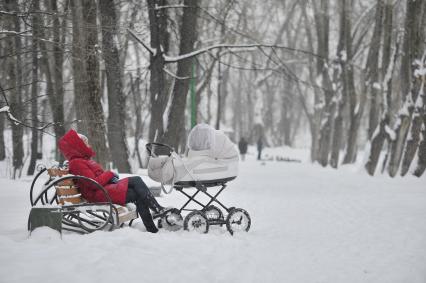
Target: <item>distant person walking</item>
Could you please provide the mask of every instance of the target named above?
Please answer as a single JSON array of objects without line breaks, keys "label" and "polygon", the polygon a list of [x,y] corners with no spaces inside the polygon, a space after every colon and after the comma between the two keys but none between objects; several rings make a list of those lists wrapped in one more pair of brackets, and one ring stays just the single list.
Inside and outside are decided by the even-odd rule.
[{"label": "distant person walking", "polygon": [[258,155],[257,160],[261,160],[261,155],[263,147],[263,144],[262,137],[259,137],[258,142],[257,140],[257,145]]},{"label": "distant person walking", "polygon": [[243,136],[240,141],[238,145],[242,161],[246,160],[245,159],[245,156],[247,152],[248,143],[247,142]]}]

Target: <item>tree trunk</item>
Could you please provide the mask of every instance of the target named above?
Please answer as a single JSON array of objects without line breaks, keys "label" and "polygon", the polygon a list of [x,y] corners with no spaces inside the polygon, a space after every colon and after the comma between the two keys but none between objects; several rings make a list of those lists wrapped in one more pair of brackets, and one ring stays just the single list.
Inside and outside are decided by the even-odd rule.
[{"label": "tree trunk", "polygon": [[149,135],[148,141],[153,142],[161,139],[164,131],[163,126],[163,117],[165,109],[167,105],[168,98],[168,94],[166,90],[166,80],[164,74],[164,68],[165,64],[163,54],[168,51],[169,43],[169,36],[167,30],[167,9],[156,9],[156,7],[167,5],[168,0],[147,0],[150,25],[151,47],[155,49],[155,54],[150,54],[150,85],[151,117]]},{"label": "tree trunk", "polygon": [[229,66],[226,66],[225,70],[223,70],[221,87],[222,87],[221,94],[221,105],[222,111],[220,114],[220,119],[225,123],[228,119],[228,115],[227,117],[228,112],[227,105],[230,104],[226,101],[228,101],[229,93],[228,89],[229,87],[231,73],[230,75],[230,67],[232,63],[232,56],[229,56],[229,59],[227,63],[225,63]]},{"label": "tree trunk", "polygon": [[100,15],[102,30],[102,53],[105,63],[108,97],[108,107],[109,111],[108,122],[108,138],[113,164],[117,168],[119,172],[130,172],[130,165],[128,161],[128,150],[126,141],[125,112],[125,99],[123,91],[123,86],[120,67],[118,48],[117,17],[113,0],[104,0],[99,2]]},{"label": "tree trunk", "polygon": [[[167,131],[166,131],[162,140],[170,144],[178,150],[180,139],[184,134],[185,128],[185,114],[187,95],[189,88],[189,79],[176,79],[173,87],[171,108],[169,114]],[[197,36],[197,0],[185,0],[183,4],[187,7],[183,11],[182,21],[180,29],[180,54],[184,54],[192,52],[194,50],[194,46]],[[192,58],[178,61],[177,70],[177,77],[191,77],[191,67],[193,63]]]},{"label": "tree trunk", "polygon": [[105,136],[106,132],[104,114],[101,102],[102,94],[100,90],[99,65],[98,52],[99,54],[98,39],[97,14],[96,2],[89,0],[83,0],[83,23],[85,39],[85,54],[87,81],[87,92],[85,101],[88,105],[89,109],[87,109],[86,118],[83,122],[86,122],[88,131],[86,134],[93,149],[96,153],[96,160],[106,168],[110,160],[109,150],[106,145],[106,140]]},{"label": "tree trunk", "polygon": [[265,137],[269,137],[272,143],[274,133],[275,135],[274,126],[273,107],[275,95],[275,89],[267,80],[264,82],[266,91],[264,96],[262,97],[263,99],[263,105],[266,106],[263,115]]},{"label": "tree trunk", "polygon": [[133,78],[132,74],[130,73],[131,92],[132,94],[134,109],[136,117],[135,121],[134,144],[135,145],[133,157],[136,155],[137,157],[139,168],[143,167],[142,161],[139,149],[139,142],[142,136],[142,128],[141,113],[142,109],[140,85],[140,69],[138,68],[137,72],[138,76],[135,81]]},{"label": "tree trunk", "polygon": [[216,118],[215,127],[218,131],[220,128],[220,122],[221,118],[222,106],[223,105],[221,100],[222,98],[221,92],[222,90],[222,83],[223,77],[221,65],[220,53],[219,52],[218,63],[218,71],[217,90],[217,101]]},{"label": "tree trunk", "polygon": [[351,15],[352,13],[352,1],[346,0],[345,3],[346,7],[345,28],[346,26],[345,41],[346,59],[348,63],[345,67],[343,71],[344,83],[344,87],[346,90],[349,103],[350,119],[350,124],[347,137],[348,137],[346,152],[343,162],[343,164],[348,164],[356,162],[357,148],[358,132],[364,107],[365,101],[362,97],[358,97],[355,87],[355,83],[353,67],[353,52]]},{"label": "tree trunk", "polygon": [[[280,128],[282,132],[283,140],[283,144],[287,146],[292,146],[292,134],[290,114],[293,109],[294,103],[292,102],[292,98],[287,95],[283,95],[282,98],[281,103],[280,124]],[[294,91],[294,86],[292,81],[290,81],[287,89],[291,92]]]},{"label": "tree trunk", "polygon": [[5,124],[5,115],[0,115],[0,161],[1,161],[5,160],[6,156],[6,152],[4,136]]},{"label": "tree trunk", "polygon": [[[330,161],[329,161],[331,168],[337,168],[339,164],[340,154],[343,138],[343,112],[345,108],[347,100],[348,95],[347,90],[347,85],[345,79],[345,70],[343,74],[335,69],[334,72],[335,82],[337,79],[341,79],[343,86],[343,91],[341,91],[341,97],[337,99],[336,106],[336,113],[334,121]],[[337,48],[337,52],[336,56],[338,59],[342,70],[346,69],[347,58],[343,58],[343,52],[346,46],[346,34],[351,32],[346,25],[347,21],[346,19],[347,17],[346,1],[342,1],[340,5],[341,12],[340,13],[340,23],[339,39]],[[337,97],[339,95],[336,93]]]},{"label": "tree trunk", "polygon": [[317,54],[321,55],[317,62],[317,73],[321,75],[322,81],[321,85],[324,91],[324,110],[322,114],[320,132],[318,154],[318,162],[323,166],[327,166],[331,147],[331,139],[333,120],[334,118],[332,114],[333,112],[334,104],[332,100],[334,94],[332,90],[332,84],[329,75],[329,67],[324,59],[329,57],[329,0],[321,0],[320,6],[318,9],[314,3],[315,13],[315,18],[317,33]]},{"label": "tree trunk", "polygon": [[84,48],[85,44],[83,26],[82,4],[81,0],[70,1],[72,12],[72,63],[73,79],[74,97],[74,101],[76,116],[78,122],[77,126],[79,132],[87,133],[88,131],[86,119],[87,108],[86,95],[88,90],[86,82],[87,76],[86,72]]},{"label": "tree trunk", "polygon": [[[54,124],[54,129],[56,140],[56,150],[55,152],[56,158],[59,162],[63,162],[63,156],[59,153],[57,145],[60,138],[65,134],[64,119],[64,99],[63,76],[64,46],[61,41],[61,29],[60,17],[57,5],[58,0],[51,0],[51,5],[52,11],[55,15],[53,18],[53,40],[54,42],[53,47],[54,69],[54,87],[55,93],[49,94],[55,97],[54,102],[56,103],[51,105],[52,113]],[[66,17],[63,17],[64,24],[66,24]],[[62,36],[65,37],[65,33]]]},{"label": "tree trunk", "polygon": [[[401,173],[400,171],[401,176],[405,176],[409,169],[412,161],[419,146],[421,129],[423,125],[423,107],[415,107],[414,112],[412,118],[410,132],[410,136],[407,141],[401,166]],[[423,102],[425,100],[423,99],[424,93],[417,98]]]},{"label": "tree trunk", "polygon": [[[309,123],[311,138],[310,154],[311,162],[317,161],[319,156],[319,130],[321,119],[321,115],[322,109],[321,104],[320,91],[316,88],[314,88],[314,105],[313,114],[309,113],[305,103],[301,102],[304,107],[304,111],[308,119]],[[310,29],[311,25],[308,15],[307,10],[307,2],[305,2],[302,12],[304,19],[304,25],[307,37],[307,40],[310,52],[314,52],[313,39],[312,33]],[[313,66],[314,62],[311,57],[308,58],[309,62],[309,78],[312,85],[316,85],[315,82],[315,71]],[[301,89],[299,82],[297,88],[299,95],[300,100],[303,100],[303,93]]]},{"label": "tree trunk", "polygon": [[[422,114],[423,126],[421,132],[421,140],[419,144],[418,151],[418,161],[417,166],[415,170],[414,175],[418,177],[422,176],[426,168],[426,95],[425,91],[426,77],[424,74],[422,78],[423,82],[423,105],[422,110],[419,112],[424,114]],[[423,17],[423,21],[422,26],[425,27],[426,25],[426,20],[424,15]],[[425,30],[423,36],[425,36],[426,38],[426,32]],[[426,13],[426,9],[424,6],[424,10],[425,9],[423,13]]]},{"label": "tree trunk", "polygon": [[[424,17],[426,17],[426,4],[422,4],[423,11],[417,11],[421,14],[418,32],[415,36],[414,48],[414,52],[417,58],[416,59],[417,64],[413,64],[412,73],[413,71],[412,80],[412,87],[411,92],[414,102],[414,106],[409,137],[407,141],[401,167],[401,175],[405,176],[409,169],[416,152],[419,146],[421,129],[423,125],[423,118],[425,114],[425,101],[426,103],[425,94],[426,91],[425,86],[425,75],[416,74],[416,70],[426,70],[426,53],[424,39],[425,41],[425,22]],[[423,18],[423,24],[421,22]]]},{"label": "tree trunk", "polygon": [[[422,137],[419,145],[418,152],[418,163],[414,173],[415,176],[420,177],[421,177],[424,172],[426,168],[426,110],[424,109],[423,112],[423,120]],[[426,99],[424,96],[424,107],[425,109],[426,105]]]},{"label": "tree trunk", "polygon": [[366,83],[368,84],[367,91],[369,91],[370,106],[368,136],[370,140],[373,138],[373,134],[377,127],[379,123],[380,111],[380,91],[377,87],[377,82],[379,82],[379,59],[380,45],[382,36],[383,24],[384,0],[377,0],[374,28],[369,50],[367,57],[366,74]]},{"label": "tree trunk", "polygon": [[[21,36],[12,36],[7,39],[7,49],[16,54],[16,61],[14,57],[10,57],[7,64],[7,68],[9,72],[9,81],[13,85],[9,86],[14,89],[11,90],[10,102],[10,108],[15,118],[21,121],[23,116],[22,99],[22,62],[20,53],[21,47]],[[11,123],[12,132],[13,154],[13,170],[12,179],[20,176],[22,171],[24,154],[23,143],[23,127],[14,123]],[[6,29],[14,31],[18,33],[20,32],[20,24],[17,16],[14,15],[9,17],[8,21],[6,23]],[[5,7],[6,11],[19,12],[18,0],[5,0]]]},{"label": "tree trunk", "polygon": [[391,177],[393,177],[397,174],[400,164],[402,158],[403,150],[408,134],[411,122],[411,116],[414,109],[413,103],[417,100],[419,85],[414,76],[414,68],[413,64],[414,60],[420,58],[423,53],[422,47],[423,29],[421,25],[422,21],[423,9],[425,5],[425,1],[407,1],[406,17],[404,30],[405,32],[403,47],[403,53],[401,65],[401,85],[403,97],[405,97],[403,108],[399,113],[398,121],[395,131],[396,135],[396,139],[392,141],[390,159],[388,168],[388,172]]},{"label": "tree trunk", "polygon": [[[31,131],[32,135],[31,142],[31,152],[30,163],[27,171],[27,175],[33,175],[35,170],[38,153],[38,132],[37,128],[39,123],[38,122],[38,98],[37,100],[38,86],[37,82],[38,80],[38,64],[39,66],[38,57],[38,39],[40,36],[39,29],[41,28],[41,24],[37,12],[32,15],[32,23],[33,31],[31,51],[32,53],[32,67],[31,100],[31,113],[32,127]],[[39,1],[34,1],[32,7],[32,11],[37,11],[40,9],[39,5]]]},{"label": "tree trunk", "polygon": [[[366,81],[367,85],[367,90],[371,95],[370,102],[369,125],[368,134],[370,142],[370,149],[368,161],[365,165],[366,171],[372,176],[374,175],[385,140],[390,138],[385,128],[389,126],[389,109],[391,101],[388,99],[384,101],[380,99],[381,95],[382,87],[378,88],[379,76],[379,61],[380,45],[383,27],[385,27],[385,33],[384,37],[387,45],[383,45],[385,49],[382,55],[383,66],[382,67],[382,83],[380,86],[387,84],[391,88],[391,75],[388,82],[385,81],[384,75],[388,72],[387,67],[389,60],[388,50],[391,48],[391,41],[392,25],[383,25],[383,17],[385,4],[382,0],[378,0],[376,9],[375,24],[374,30],[367,59],[367,64],[365,68],[367,77]],[[392,16],[392,7],[387,6],[385,18],[385,22],[389,22],[388,18]],[[378,120],[382,111],[384,111],[379,122]],[[394,62],[395,60],[397,55],[394,55]],[[379,106],[381,101],[382,107]],[[388,71],[392,74],[392,70]]]}]

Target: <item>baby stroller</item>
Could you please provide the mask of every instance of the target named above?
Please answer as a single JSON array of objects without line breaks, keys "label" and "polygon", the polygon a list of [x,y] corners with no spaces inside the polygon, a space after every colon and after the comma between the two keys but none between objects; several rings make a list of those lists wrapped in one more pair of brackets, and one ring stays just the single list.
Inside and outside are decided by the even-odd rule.
[{"label": "baby stroller", "polygon": [[[231,235],[241,231],[246,231],[250,230],[251,220],[249,214],[244,209],[233,207],[228,207],[218,200],[219,196],[227,186],[227,182],[235,179],[238,174],[238,152],[235,146],[224,133],[204,124],[199,124],[192,129],[188,138],[188,150],[187,157],[181,158],[169,145],[158,143],[147,143],[146,148],[149,155],[148,170],[148,175],[154,180],[161,183],[164,193],[170,193],[174,188],[189,199],[178,209],[159,220],[158,226],[170,230],[179,230],[182,226],[186,230],[208,233],[210,225],[225,225]],[[207,196],[208,202],[203,204],[198,198],[203,195]],[[189,209],[188,204],[195,204],[201,209]],[[183,219],[182,215],[183,211],[190,211]],[[215,193],[211,192],[213,187],[220,188]],[[170,186],[170,190],[166,190],[166,186]]]}]

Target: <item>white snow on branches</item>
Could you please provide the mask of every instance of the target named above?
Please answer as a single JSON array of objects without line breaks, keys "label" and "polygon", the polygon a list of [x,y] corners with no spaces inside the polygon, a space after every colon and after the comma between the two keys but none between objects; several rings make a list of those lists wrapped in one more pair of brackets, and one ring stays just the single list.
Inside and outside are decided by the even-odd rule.
[{"label": "white snow on branches", "polygon": [[17,125],[22,124],[22,122],[21,122],[13,116],[14,115],[10,112],[10,108],[9,106],[5,106],[0,109],[0,113],[1,113],[5,112],[8,116],[9,120],[10,120],[16,124]]},{"label": "white snow on branches", "polygon": [[396,134],[394,130],[392,129],[387,125],[385,127],[385,131],[389,136],[392,141],[394,141],[396,138]]}]

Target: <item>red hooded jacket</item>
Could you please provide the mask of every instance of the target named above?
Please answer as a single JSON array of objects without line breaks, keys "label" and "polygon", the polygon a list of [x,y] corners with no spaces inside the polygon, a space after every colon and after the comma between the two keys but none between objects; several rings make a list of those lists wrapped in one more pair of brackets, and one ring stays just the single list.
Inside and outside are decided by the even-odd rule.
[{"label": "red hooded jacket", "polygon": [[[100,165],[91,159],[96,154],[91,148],[87,146],[74,130],[69,130],[59,141],[59,148],[63,155],[69,162],[69,172],[74,175],[81,175],[93,179],[106,189],[113,203],[124,205],[125,203],[128,187],[128,180],[127,178],[119,180],[118,184],[107,184],[115,174],[110,171],[104,171]],[[103,202],[107,201],[102,191],[93,184],[88,181],[79,180],[77,185],[78,185],[82,194],[83,198],[90,202]]]}]

